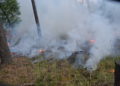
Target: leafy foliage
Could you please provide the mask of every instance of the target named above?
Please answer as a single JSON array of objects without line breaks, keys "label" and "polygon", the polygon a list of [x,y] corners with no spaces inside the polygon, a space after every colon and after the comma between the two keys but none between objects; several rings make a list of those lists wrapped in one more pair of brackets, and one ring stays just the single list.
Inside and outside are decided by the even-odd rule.
[{"label": "leafy foliage", "polygon": [[18,6],[17,0],[3,0],[3,2],[0,2],[0,23],[1,23],[7,26],[12,26],[16,23],[20,21],[19,14],[20,16],[19,8],[19,4]]}]

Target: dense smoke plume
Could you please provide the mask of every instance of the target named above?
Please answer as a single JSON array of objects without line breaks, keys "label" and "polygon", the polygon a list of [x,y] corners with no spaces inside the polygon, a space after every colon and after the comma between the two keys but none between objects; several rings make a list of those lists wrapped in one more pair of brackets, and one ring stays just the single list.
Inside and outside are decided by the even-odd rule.
[{"label": "dense smoke plume", "polygon": [[[39,16],[41,26],[42,36],[40,37],[38,36],[34,18],[33,14],[32,7],[30,0],[17,0],[20,4],[21,8],[21,13],[22,13],[21,17],[22,21],[18,26],[13,32],[13,38],[11,42],[11,51],[13,50],[18,53],[32,57],[38,55],[39,55],[38,49],[39,50],[41,49],[48,50],[46,57],[52,57],[61,59],[65,59],[72,55],[73,52],[78,51],[87,51],[88,54],[89,52],[89,57],[83,66],[88,68],[89,69],[95,69],[100,60],[109,55],[113,55],[113,52],[115,48],[114,43],[115,45],[115,40],[119,38],[119,33],[120,13],[118,12],[119,6],[120,8],[119,4],[110,2],[103,0],[79,0],[81,1],[73,0],[36,0],[37,8]],[[79,57],[80,59],[79,59],[77,63],[79,64],[83,61],[80,60],[85,57],[83,56],[84,57]]]}]

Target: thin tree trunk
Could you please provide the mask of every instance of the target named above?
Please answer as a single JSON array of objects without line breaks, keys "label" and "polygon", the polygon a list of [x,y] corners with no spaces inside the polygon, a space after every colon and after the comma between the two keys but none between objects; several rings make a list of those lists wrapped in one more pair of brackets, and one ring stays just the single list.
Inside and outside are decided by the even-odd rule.
[{"label": "thin tree trunk", "polygon": [[36,6],[35,1],[36,0],[31,0],[33,9],[35,20],[35,21],[37,25],[38,35],[41,36],[41,32],[39,19]]},{"label": "thin tree trunk", "polygon": [[8,45],[6,37],[5,32],[1,24],[0,25],[0,60],[1,62],[0,63],[3,64],[9,64],[11,61],[11,55]]}]

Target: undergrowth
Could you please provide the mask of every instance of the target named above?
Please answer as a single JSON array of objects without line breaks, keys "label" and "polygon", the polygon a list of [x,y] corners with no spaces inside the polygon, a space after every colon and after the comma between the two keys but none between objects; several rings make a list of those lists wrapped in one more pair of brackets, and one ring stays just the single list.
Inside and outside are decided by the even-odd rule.
[{"label": "undergrowth", "polygon": [[22,84],[29,83],[34,83],[35,86],[113,86],[114,84],[114,67],[115,61],[120,60],[120,57],[112,58],[114,57],[107,57],[101,61],[98,65],[98,67],[96,71],[90,72],[83,68],[75,68],[71,65],[65,60],[44,60],[40,62],[35,63],[33,64],[30,59],[28,59],[25,57],[20,57],[18,58],[14,58],[13,63],[9,65],[5,65],[1,67],[0,72],[0,83],[4,83],[9,84],[13,86],[21,86]]}]

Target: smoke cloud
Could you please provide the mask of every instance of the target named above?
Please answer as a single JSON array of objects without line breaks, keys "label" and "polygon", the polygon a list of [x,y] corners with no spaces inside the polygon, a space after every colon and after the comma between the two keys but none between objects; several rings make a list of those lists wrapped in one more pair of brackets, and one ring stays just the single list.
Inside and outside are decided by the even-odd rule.
[{"label": "smoke cloud", "polygon": [[[53,57],[59,59],[66,59],[70,56],[76,51],[80,51],[87,52],[84,54],[88,54],[87,59],[83,66],[88,68],[89,69],[96,69],[96,67],[100,60],[109,55],[113,55],[116,48],[115,47],[115,43],[117,39],[118,39],[120,35],[119,34],[120,12],[118,11],[119,7],[119,4],[102,0],[79,0],[81,1],[73,0],[36,0],[36,3],[39,16],[42,34],[41,38],[38,36],[36,26],[32,9],[32,6],[30,0],[17,0],[20,4],[21,9],[21,18],[22,22],[13,30],[13,35],[11,43],[11,51],[14,51],[21,54],[26,55],[30,57],[33,57],[39,54],[38,50],[43,49],[48,51],[46,55],[46,57]],[[77,62],[78,66],[82,61],[81,58],[86,58],[80,54],[78,58],[80,59]]]}]

